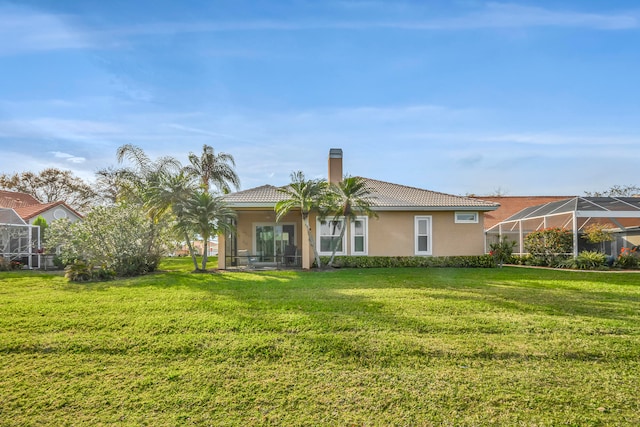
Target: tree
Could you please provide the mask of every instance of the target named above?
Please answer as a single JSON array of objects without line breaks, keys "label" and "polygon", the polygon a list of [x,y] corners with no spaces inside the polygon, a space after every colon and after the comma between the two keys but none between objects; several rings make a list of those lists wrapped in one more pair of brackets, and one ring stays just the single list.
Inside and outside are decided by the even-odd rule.
[{"label": "tree", "polygon": [[222,198],[205,191],[198,191],[191,194],[184,204],[184,209],[178,219],[181,228],[187,230],[191,230],[198,233],[202,237],[205,247],[202,260],[202,271],[206,271],[206,267],[208,256],[208,244],[210,237],[220,233],[231,229],[231,223],[229,220],[236,215],[224,202]]},{"label": "tree", "polygon": [[168,175],[179,172],[181,168],[180,162],[174,158],[169,156],[161,157],[152,161],[141,148],[127,143],[117,149],[117,159],[120,164],[126,159],[132,163],[133,167],[119,169],[117,172],[122,191],[121,198],[129,203],[143,207],[150,224],[151,238],[149,242],[151,248],[155,244],[156,230],[159,230],[157,226],[160,222],[160,217],[167,211],[167,206],[153,202],[154,190]]},{"label": "tree", "polygon": [[375,212],[372,209],[372,198],[371,191],[367,186],[366,181],[360,177],[345,177],[339,184],[331,184],[329,196],[327,199],[329,211],[334,213],[334,221],[344,220],[339,237],[332,242],[332,254],[328,266],[332,267],[338,247],[342,242],[347,228],[359,215],[376,216]]},{"label": "tree", "polygon": [[215,154],[213,147],[205,144],[200,157],[191,152],[188,157],[190,165],[185,166],[185,171],[192,176],[199,180],[203,189],[208,192],[210,189],[210,183],[213,183],[222,193],[228,193],[232,190],[232,186],[237,190],[241,184],[235,170],[235,161],[232,155],[225,153],[221,153]]},{"label": "tree", "polygon": [[134,205],[119,204],[112,206],[98,206],[88,213],[83,220],[72,223],[66,219],[54,220],[48,230],[48,244],[52,247],[60,247],[62,261],[66,264],[80,260],[90,266],[100,266],[105,269],[112,270],[119,276],[132,276],[155,271],[166,246],[166,227],[153,227],[140,209]]},{"label": "tree", "polygon": [[604,224],[598,223],[592,223],[586,227],[583,231],[583,237],[588,243],[600,245],[600,252],[605,253],[605,242],[609,242],[615,240],[615,239],[612,233],[607,231],[610,227],[608,227]]},{"label": "tree", "polygon": [[326,198],[328,185],[325,180],[307,180],[302,171],[291,172],[291,183],[286,187],[278,189],[286,198],[276,203],[275,208],[277,222],[293,209],[299,209],[301,214],[302,220],[306,230],[309,243],[313,251],[318,268],[322,268],[321,261],[314,240],[309,221],[310,212],[317,211]]},{"label": "tree", "polygon": [[186,205],[189,200],[197,190],[190,178],[182,171],[176,174],[165,173],[162,178],[150,187],[147,206],[153,206],[160,214],[170,209],[175,218],[173,229],[186,243],[194,264],[194,270],[198,270],[198,266],[195,251],[192,244],[191,235],[193,232],[185,221],[184,216]]},{"label": "tree", "polygon": [[88,211],[93,204],[95,204],[97,195],[90,185],[80,178],[74,175],[71,171],[52,168],[47,168],[38,173],[27,171],[11,175],[4,174],[0,174],[0,188],[3,189],[21,192],[31,195],[43,203],[49,203],[59,201],[63,201],[79,212],[84,213]]},{"label": "tree", "polygon": [[95,190],[98,196],[98,199],[104,204],[111,205],[116,204],[123,194],[125,184],[123,177],[123,170],[114,168],[113,166],[108,166],[110,167],[99,169],[96,173]]},{"label": "tree", "polygon": [[34,221],[32,225],[37,226],[40,228],[40,239],[41,245],[44,245],[46,238],[46,231],[48,227],[48,224],[45,218],[39,215]]},{"label": "tree", "polygon": [[585,195],[588,197],[632,197],[636,196],[640,194],[640,186],[634,185],[615,185],[604,191],[592,191],[594,192],[585,191]]}]

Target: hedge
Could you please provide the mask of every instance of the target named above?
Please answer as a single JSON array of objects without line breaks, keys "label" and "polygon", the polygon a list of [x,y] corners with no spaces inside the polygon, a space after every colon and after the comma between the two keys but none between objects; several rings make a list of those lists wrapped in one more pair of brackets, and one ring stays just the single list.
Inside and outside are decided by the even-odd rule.
[{"label": "hedge", "polygon": [[[339,268],[384,268],[407,267],[416,267],[420,268],[437,267],[476,268],[491,268],[496,266],[493,256],[487,255],[480,255],[478,256],[445,256],[441,257],[401,256],[394,257],[374,256],[339,256],[335,257],[333,266]],[[322,264],[326,266],[331,257],[321,257]]]}]

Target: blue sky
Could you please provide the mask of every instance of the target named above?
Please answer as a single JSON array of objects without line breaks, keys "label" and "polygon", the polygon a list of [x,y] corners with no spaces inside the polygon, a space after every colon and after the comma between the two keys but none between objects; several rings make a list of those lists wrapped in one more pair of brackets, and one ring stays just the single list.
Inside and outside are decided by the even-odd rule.
[{"label": "blue sky", "polygon": [[640,139],[640,4],[636,1],[398,1],[306,0],[238,1],[0,0],[0,172],[9,173],[53,167],[68,169],[89,180],[97,169],[116,164],[115,149],[125,143],[139,145],[151,156],[173,155],[184,162],[189,152],[200,152],[204,143],[235,157],[243,189],[265,184],[286,185],[293,170],[303,170],[309,177],[326,177],[328,149],[343,148],[345,173],[456,194],[486,194],[500,191],[509,195],[580,195],[586,190],[602,190],[616,184],[639,184]]}]

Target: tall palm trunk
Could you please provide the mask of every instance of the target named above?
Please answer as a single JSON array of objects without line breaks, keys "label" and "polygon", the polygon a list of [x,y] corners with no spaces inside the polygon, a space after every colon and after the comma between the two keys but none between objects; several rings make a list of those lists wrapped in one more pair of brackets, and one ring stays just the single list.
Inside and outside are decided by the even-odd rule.
[{"label": "tall palm trunk", "polygon": [[194,266],[194,271],[198,271],[198,266],[196,254],[192,244],[190,240],[188,232],[184,233],[186,243],[189,250],[190,255],[191,255]]},{"label": "tall palm trunk", "polygon": [[332,254],[330,260],[327,265],[328,267],[332,267],[336,255],[338,244],[343,241],[347,226],[347,221],[345,217],[343,228],[342,226],[342,229],[339,238],[336,242],[332,244]]},{"label": "tall palm trunk", "polygon": [[322,266],[319,254],[316,247],[313,237],[308,217],[308,214],[304,215],[303,213],[302,219],[307,232],[307,234],[310,246],[312,248],[318,269],[320,269]]},{"label": "tall palm trunk", "polygon": [[208,236],[203,236],[203,251],[202,266],[202,270],[206,272],[206,266],[208,258],[208,242],[209,236],[207,235]]}]

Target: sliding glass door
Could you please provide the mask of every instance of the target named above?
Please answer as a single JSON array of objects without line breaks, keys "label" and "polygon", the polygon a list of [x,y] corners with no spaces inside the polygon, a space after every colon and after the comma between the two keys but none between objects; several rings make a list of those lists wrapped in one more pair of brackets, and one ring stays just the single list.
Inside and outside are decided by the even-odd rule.
[{"label": "sliding glass door", "polygon": [[285,255],[291,253],[292,247],[295,252],[295,226],[292,224],[257,224],[255,227],[255,254],[260,262],[282,262]]}]

